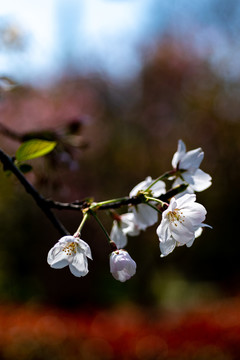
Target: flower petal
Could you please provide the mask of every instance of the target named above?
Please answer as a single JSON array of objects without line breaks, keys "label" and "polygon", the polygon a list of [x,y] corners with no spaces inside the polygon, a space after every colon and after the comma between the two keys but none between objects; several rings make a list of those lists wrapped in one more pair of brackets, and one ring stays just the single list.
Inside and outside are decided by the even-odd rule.
[{"label": "flower petal", "polygon": [[180,245],[183,245],[192,240],[192,239],[194,235],[194,228],[191,222],[187,217],[186,219],[185,217],[184,222],[176,221],[178,222],[170,222],[170,225],[169,225],[172,236],[177,243],[178,241]]},{"label": "flower petal", "polygon": [[196,239],[198,237],[201,236],[203,230],[202,227],[200,227],[196,230],[195,231],[195,235],[194,233]]},{"label": "flower petal", "polygon": [[198,148],[187,152],[180,161],[179,168],[184,170],[193,169],[198,169],[203,159],[204,155],[204,153],[201,148]]},{"label": "flower petal", "polygon": [[115,243],[118,249],[121,249],[125,247],[127,243],[127,237],[125,233],[123,231],[118,224],[118,221],[114,220],[113,223],[112,229],[110,235],[111,240]]},{"label": "flower petal", "polygon": [[176,245],[176,242],[171,236],[167,241],[161,242],[161,240],[159,244],[161,253],[161,255],[159,256],[163,257],[167,256],[169,254],[175,249]]},{"label": "flower petal", "polygon": [[[145,180],[141,182],[132,189],[129,195],[131,197],[136,196],[138,192],[142,190],[146,190],[155,180],[148,176]],[[158,182],[151,187],[152,192],[153,196],[157,197],[166,192],[166,189],[165,184],[163,181],[159,180]]]},{"label": "flower petal", "polygon": [[[187,247],[191,247],[193,244],[195,240],[195,237],[193,237],[193,239],[187,243],[186,244]],[[200,235],[199,234],[199,236],[200,236]]]},{"label": "flower petal", "polygon": [[204,190],[211,186],[212,182],[211,181],[212,179],[210,175],[199,169],[197,169],[192,178],[193,180],[193,184],[191,185],[194,190],[199,192]]},{"label": "flower petal", "polygon": [[182,208],[182,211],[185,217],[187,217],[191,222],[194,227],[199,226],[205,220],[207,211],[206,210],[204,206],[198,203],[193,203],[191,207]]},{"label": "flower petal", "polygon": [[173,155],[172,164],[172,165],[175,170],[178,166],[179,161],[182,159],[186,152],[186,147],[183,141],[181,140],[179,140],[178,143],[178,147],[177,152]]},{"label": "flower petal", "polygon": [[125,235],[134,236],[136,236],[140,234],[140,230],[137,225],[136,222],[134,214],[131,212],[124,214],[121,215],[121,226],[122,230]]},{"label": "flower petal", "polygon": [[[194,192],[195,191],[191,188],[190,184],[186,189],[186,190],[174,196],[176,200],[177,199],[178,199],[183,196],[187,194],[193,194]],[[177,179],[173,182],[172,187],[173,188],[184,183],[186,183],[181,179],[179,178],[175,178]]]},{"label": "flower petal", "polygon": [[57,244],[66,245],[67,245],[67,243],[71,242],[75,242],[76,240],[76,238],[72,235],[68,235],[61,237],[58,242]]},{"label": "flower petal", "polygon": [[206,227],[212,229],[212,226],[202,223],[201,223],[200,227],[195,228],[195,238],[199,237],[202,233],[204,227]]},{"label": "flower petal", "polygon": [[71,264],[69,264],[69,267],[72,274],[77,277],[81,277],[87,275],[88,271],[88,264],[86,256],[81,252],[77,252],[77,254],[75,255]]},{"label": "flower petal", "polygon": [[[190,194],[188,193],[180,197],[176,200],[176,203],[175,208],[181,209],[184,208],[191,208],[193,204],[196,200],[196,195],[194,194]],[[173,197],[171,200],[174,199]]]},{"label": "flower petal", "polygon": [[154,181],[152,179],[149,175],[145,180],[136,185],[131,191],[129,195],[131,197],[136,196],[139,191],[147,189],[149,185]]},{"label": "flower petal", "polygon": [[57,243],[48,253],[47,261],[49,265],[53,268],[58,269],[62,268],[68,265],[69,265],[69,257],[60,245]]},{"label": "flower petal", "polygon": [[91,250],[88,244],[84,241],[82,239],[78,239],[78,243],[80,247],[81,251],[82,250],[86,256],[92,260],[92,257]]},{"label": "flower petal", "polygon": [[176,210],[175,209],[177,206],[177,202],[175,198],[173,197],[172,197],[169,203],[169,205],[167,209],[163,212],[162,216],[165,217],[166,214],[170,211]]},{"label": "flower petal", "polygon": [[110,257],[110,271],[115,279],[124,282],[132,277],[136,272],[136,264],[135,262],[127,252],[123,250],[120,250],[113,252]]},{"label": "flower petal", "polygon": [[148,226],[152,226],[154,224],[158,221],[158,212],[146,204],[139,204],[139,205],[132,207],[131,210],[133,213],[134,214],[136,223],[140,230],[145,230]]},{"label": "flower petal", "polygon": [[167,218],[166,219],[162,219],[162,220],[156,231],[157,234],[159,238],[160,243],[161,242],[166,242],[169,238],[171,235],[170,229],[169,226],[169,222]]},{"label": "flower petal", "polygon": [[130,279],[136,272],[136,271],[131,273],[131,274],[125,269],[122,270],[112,274],[115,279],[121,281],[119,282],[124,282]]},{"label": "flower petal", "polygon": [[193,176],[196,171],[195,169],[193,170],[187,170],[183,172],[182,173],[181,175],[184,181],[185,182],[190,185],[193,185],[194,183]]},{"label": "flower petal", "polygon": [[[150,189],[151,190],[154,197],[159,197],[161,195],[166,193],[166,186],[164,182],[159,180],[158,182],[153,185]],[[156,180],[152,180],[153,183]]]}]

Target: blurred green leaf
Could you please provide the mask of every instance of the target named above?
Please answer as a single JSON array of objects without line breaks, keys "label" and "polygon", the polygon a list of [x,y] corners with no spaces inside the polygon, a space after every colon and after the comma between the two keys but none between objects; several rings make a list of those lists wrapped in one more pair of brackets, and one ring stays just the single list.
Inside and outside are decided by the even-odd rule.
[{"label": "blurred green leaf", "polygon": [[26,163],[22,164],[19,166],[20,171],[25,174],[26,173],[30,172],[31,170],[32,172],[32,166],[28,164],[24,164]]},{"label": "blurred green leaf", "polygon": [[25,142],[21,144],[16,153],[16,160],[19,161],[24,161],[43,156],[47,154],[52,151],[55,147],[57,143],[52,141],[41,140],[37,139],[32,139],[30,140]]},{"label": "blurred green leaf", "polygon": [[4,175],[5,173],[6,177],[10,177],[12,175],[12,171],[8,170],[4,170]]}]

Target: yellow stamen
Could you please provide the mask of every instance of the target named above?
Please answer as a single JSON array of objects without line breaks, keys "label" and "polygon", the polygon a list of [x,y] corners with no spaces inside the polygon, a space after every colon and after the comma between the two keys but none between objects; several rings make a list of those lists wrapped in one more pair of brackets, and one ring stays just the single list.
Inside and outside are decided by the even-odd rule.
[{"label": "yellow stamen", "polygon": [[178,222],[182,224],[183,224],[185,217],[182,212],[182,211],[178,210],[180,209],[176,209],[173,211],[169,211],[167,215],[170,222],[172,222],[176,227],[178,226]]},{"label": "yellow stamen", "polygon": [[75,255],[77,252],[77,244],[74,242],[70,242],[72,243],[68,243],[67,246],[66,244],[62,250],[63,251],[67,254],[65,255],[70,255],[68,256]]}]

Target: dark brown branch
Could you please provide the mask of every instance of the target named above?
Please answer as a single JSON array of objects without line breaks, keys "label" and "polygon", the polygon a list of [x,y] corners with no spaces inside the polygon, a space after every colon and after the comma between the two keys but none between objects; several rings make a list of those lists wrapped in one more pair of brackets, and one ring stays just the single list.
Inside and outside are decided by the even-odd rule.
[{"label": "dark brown branch", "polygon": [[90,206],[90,202],[86,200],[81,201],[77,201],[70,203],[66,203],[55,201],[51,199],[45,199],[45,201],[48,205],[49,208],[60,210],[74,210],[81,211],[84,209],[85,209]]},{"label": "dark brown branch", "polygon": [[48,201],[41,196],[37,191],[27,180],[17,167],[16,167],[12,158],[8,156],[5,152],[0,149],[0,160],[3,164],[4,170],[9,170],[16,176],[19,181],[23,186],[28,193],[32,196],[36,203],[48,218],[54,226],[60,233],[61,235],[65,235],[69,234],[68,232],[62,224],[51,210],[50,206],[48,205]]},{"label": "dark brown branch", "polygon": [[[76,201],[72,203],[64,203],[51,200],[44,200],[48,202],[48,206],[55,209],[62,210],[73,210],[80,211],[85,209],[89,207],[91,204],[88,200]],[[98,209],[99,210],[105,210],[116,209],[121,207],[125,205],[137,205],[141,203],[142,203],[142,199],[139,197],[127,197],[125,198],[120,200],[113,203],[105,204],[101,205]],[[182,192],[186,189],[188,185],[182,184],[172,189],[171,189],[164,194],[163,194],[158,198],[164,202],[166,202],[174,196]]]},{"label": "dark brown branch", "polygon": [[163,194],[158,198],[161,200],[165,202],[170,200],[173,197],[179,194],[180,193],[184,192],[187,189],[188,185],[189,184],[183,184],[176,186],[177,187],[171,189],[164,194]]}]

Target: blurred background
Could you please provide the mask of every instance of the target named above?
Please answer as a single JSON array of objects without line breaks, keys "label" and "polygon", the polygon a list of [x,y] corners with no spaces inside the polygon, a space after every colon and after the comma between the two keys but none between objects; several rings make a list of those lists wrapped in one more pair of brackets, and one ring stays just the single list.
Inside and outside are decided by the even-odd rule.
[{"label": "blurred background", "polygon": [[[90,197],[100,201],[127,195],[134,186],[148,176],[155,178],[171,168],[171,160],[180,138],[185,142],[188,150],[201,147],[206,154],[200,168],[213,176],[213,184],[208,190],[197,194],[197,201],[203,204],[208,211],[206,223],[213,226],[213,230],[206,230],[191,248],[181,247],[165,258],[160,258],[159,245],[155,225],[135,238],[130,238],[127,249],[137,264],[137,274],[129,281],[122,284],[113,279],[109,271],[108,244],[99,226],[92,220],[83,229],[82,237],[91,247],[94,261],[89,262],[89,274],[83,278],[74,278],[67,268],[58,271],[50,268],[46,261],[47,253],[60,236],[15,178],[0,171],[0,356],[5,359],[145,359],[240,359],[240,279],[239,242],[237,232],[239,191],[240,127],[240,3],[233,0],[174,0],[52,0],[36,2],[10,0],[0,5],[0,147],[12,156],[23,140],[35,136],[59,141],[56,150],[43,159],[31,161],[35,171],[25,175],[45,197],[68,202]],[[73,234],[81,221],[81,213],[70,211],[56,212],[66,228]],[[110,232],[112,219],[101,212],[101,220]]]}]

